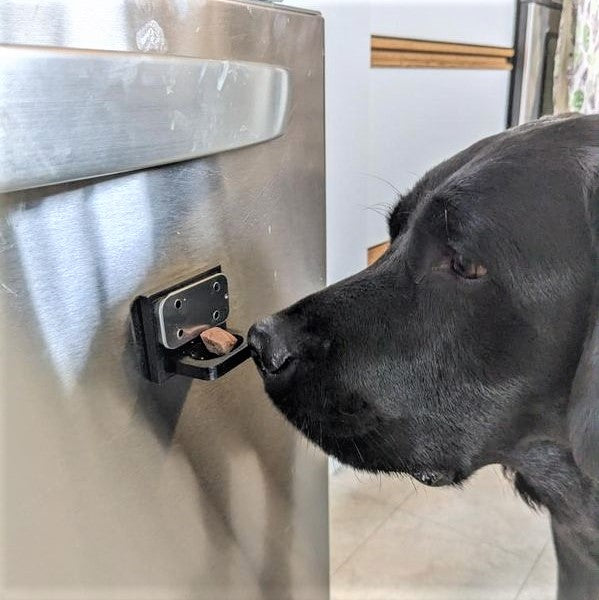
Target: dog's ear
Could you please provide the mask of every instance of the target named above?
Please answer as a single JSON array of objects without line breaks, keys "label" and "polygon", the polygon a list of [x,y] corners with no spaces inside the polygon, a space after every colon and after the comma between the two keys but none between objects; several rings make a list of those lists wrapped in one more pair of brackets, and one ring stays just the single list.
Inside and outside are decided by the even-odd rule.
[{"label": "dog's ear", "polygon": [[[584,473],[594,479],[599,480],[599,316],[595,315],[592,318],[572,387],[568,415],[569,434],[575,461]],[[597,312],[597,306],[595,302],[593,311]]]},{"label": "dog's ear", "polygon": [[568,415],[569,436],[575,461],[586,475],[599,481],[599,147],[595,147],[587,155],[588,162],[585,169],[590,178],[586,208],[593,246],[594,291],[588,316],[588,330],[571,390]]}]

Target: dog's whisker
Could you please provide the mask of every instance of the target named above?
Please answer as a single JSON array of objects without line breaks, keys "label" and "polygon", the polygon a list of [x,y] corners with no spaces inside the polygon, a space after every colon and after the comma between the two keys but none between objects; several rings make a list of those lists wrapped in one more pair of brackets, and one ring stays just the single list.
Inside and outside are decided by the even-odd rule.
[{"label": "dog's whisker", "polygon": [[361,207],[361,208],[366,211],[370,211],[375,213],[385,218],[388,218],[390,211],[388,210],[384,207],[379,207],[375,205],[365,205]]},{"label": "dog's whisker", "polygon": [[448,217],[448,211],[446,206],[444,209],[445,226],[445,230],[448,241],[449,240],[449,236]]},{"label": "dog's whisker", "polygon": [[387,184],[398,196],[399,197],[401,196],[401,192],[399,190],[393,183],[386,179],[378,175],[377,175],[370,173],[361,173],[366,176],[380,181]]}]

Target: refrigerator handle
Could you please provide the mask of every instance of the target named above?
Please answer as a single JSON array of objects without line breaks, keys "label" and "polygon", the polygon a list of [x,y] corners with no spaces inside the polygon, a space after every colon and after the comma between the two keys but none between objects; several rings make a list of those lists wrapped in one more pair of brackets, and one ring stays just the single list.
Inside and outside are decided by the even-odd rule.
[{"label": "refrigerator handle", "polygon": [[246,147],[278,137],[285,132],[290,98],[290,76],[286,69],[274,64],[126,52],[0,45],[0,140],[0,193],[120,173],[197,158]]}]

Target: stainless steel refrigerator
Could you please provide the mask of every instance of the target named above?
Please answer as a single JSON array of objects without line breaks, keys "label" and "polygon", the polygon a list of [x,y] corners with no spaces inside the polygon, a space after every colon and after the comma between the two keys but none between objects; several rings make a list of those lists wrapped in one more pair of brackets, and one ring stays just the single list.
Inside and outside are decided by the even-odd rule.
[{"label": "stainless steel refrigerator", "polygon": [[326,457],[296,434],[267,400],[253,365],[241,359],[225,364],[184,350],[195,343],[199,323],[223,324],[239,335],[239,353],[249,324],[324,285],[323,21],[318,14],[263,2],[220,0],[4,0],[0,5],[0,333],[2,446],[1,598],[39,600],[324,599],[328,597],[328,531]]}]

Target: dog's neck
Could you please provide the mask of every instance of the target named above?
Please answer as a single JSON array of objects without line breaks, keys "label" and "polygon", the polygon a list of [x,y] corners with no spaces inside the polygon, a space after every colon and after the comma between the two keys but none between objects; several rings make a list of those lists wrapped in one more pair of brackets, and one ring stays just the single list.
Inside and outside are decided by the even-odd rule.
[{"label": "dog's neck", "polygon": [[596,519],[586,525],[594,527],[599,533],[599,482],[594,482],[584,475],[577,466],[568,447],[552,440],[525,440],[509,455],[505,457],[504,465],[515,472],[517,490],[529,504],[545,506],[554,518],[564,521],[578,519],[583,514],[596,511]]},{"label": "dog's neck", "polygon": [[559,600],[575,600],[599,596],[599,482],[593,481],[583,474],[575,463],[570,450],[567,446],[551,440],[529,439],[520,443],[504,460],[504,465],[515,473],[514,481],[516,488],[528,504],[539,506],[545,506],[551,514],[553,532],[559,567]]}]

